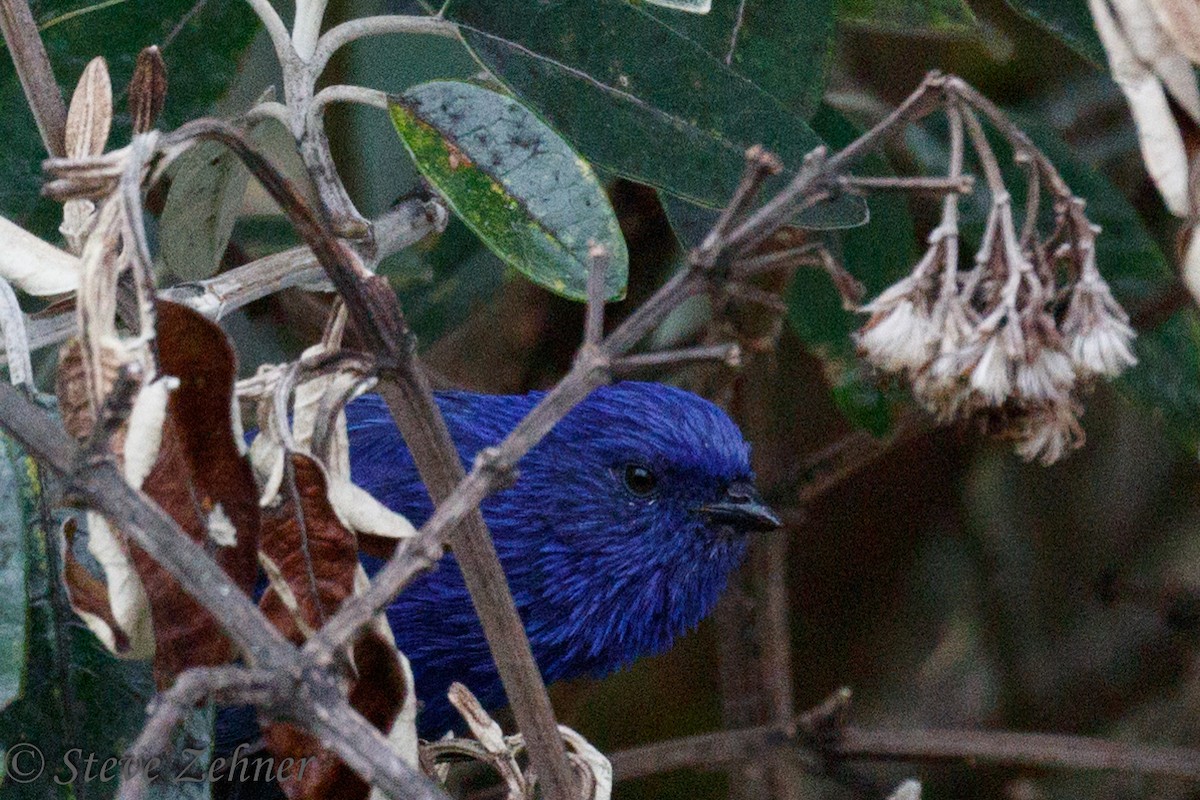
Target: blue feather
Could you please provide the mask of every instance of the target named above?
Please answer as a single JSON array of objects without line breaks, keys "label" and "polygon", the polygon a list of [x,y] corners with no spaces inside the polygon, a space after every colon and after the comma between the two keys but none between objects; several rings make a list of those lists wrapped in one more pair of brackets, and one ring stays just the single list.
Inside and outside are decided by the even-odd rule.
[{"label": "blue feather", "polygon": [[[626,382],[595,390],[519,462],[516,485],[487,499],[482,508],[545,680],[549,682],[588,674],[602,676],[643,655],[664,651],[677,636],[695,627],[711,610],[745,551],[745,533],[714,524],[698,511],[703,504],[719,501],[730,483],[752,480],[748,447],[734,423],[716,405],[684,391],[659,384]],[[387,611],[399,647],[410,659],[423,708],[418,721],[422,735],[434,736],[459,724],[445,693],[451,682],[462,681],[491,709],[505,704],[505,696],[456,562],[448,554],[438,568],[410,585]],[[411,457],[380,398],[364,395],[347,408],[353,481],[419,527],[433,510]],[[436,397],[465,467],[481,448],[498,444],[543,395],[498,396],[449,391]],[[624,483],[624,471],[630,465],[647,467],[659,481],[650,497],[637,496]]]}]

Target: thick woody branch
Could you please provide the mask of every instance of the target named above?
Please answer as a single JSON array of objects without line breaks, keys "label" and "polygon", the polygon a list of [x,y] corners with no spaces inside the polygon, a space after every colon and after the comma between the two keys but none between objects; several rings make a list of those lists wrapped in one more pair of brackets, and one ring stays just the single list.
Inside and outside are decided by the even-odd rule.
[{"label": "thick woody branch", "polygon": [[[368,272],[357,253],[335,236],[329,224],[309,206],[300,193],[231,126],[215,120],[200,120],[184,126],[173,134],[178,140],[207,139],[222,142],[236,154],[287,214],[327,273],[346,306],[354,328],[381,368],[379,390],[414,457],[420,475],[435,503],[441,503],[464,478],[464,470],[415,353],[415,343],[387,280]],[[478,505],[481,495],[435,537],[425,537],[420,547],[423,569],[437,562],[443,542],[451,541],[507,693],[528,746],[532,765],[549,800],[572,799],[574,779],[549,701],[513,599]],[[320,648],[321,636],[311,642],[322,666],[333,665],[336,653]],[[350,642],[376,612],[370,611],[367,618],[347,630]],[[399,585],[383,597],[377,608],[385,606],[399,589]],[[383,569],[385,574],[396,563],[398,556]],[[342,608],[362,606],[351,601]],[[368,593],[376,590],[378,575]]]},{"label": "thick woody branch", "polygon": [[65,155],[64,142],[67,109],[27,0],[0,0],[0,26],[26,97],[47,152],[54,158]]},{"label": "thick woody branch", "polygon": [[297,650],[266,619],[246,595],[239,591],[199,544],[190,539],[175,521],[144,495],[130,486],[112,460],[82,460],[80,450],[57,422],[16,387],[0,381],[0,426],[33,456],[63,477],[68,493],[108,517],[120,520],[123,531],[178,580],[182,588],[209,611],[257,671],[271,671],[286,687],[277,695],[279,702],[264,709],[270,716],[295,722],[316,734],[357,772],[395,798],[430,800],[444,796],[424,777],[403,762],[379,732],[347,705],[333,676],[305,664]]}]

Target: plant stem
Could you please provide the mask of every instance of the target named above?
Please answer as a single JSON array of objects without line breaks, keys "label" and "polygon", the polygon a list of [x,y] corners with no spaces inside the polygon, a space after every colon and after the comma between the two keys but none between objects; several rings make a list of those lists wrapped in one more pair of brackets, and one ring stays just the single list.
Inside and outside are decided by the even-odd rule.
[{"label": "plant stem", "polygon": [[64,139],[67,109],[27,0],[0,0],[0,28],[13,59],[14,65],[44,145],[51,157],[62,157],[65,153]]}]

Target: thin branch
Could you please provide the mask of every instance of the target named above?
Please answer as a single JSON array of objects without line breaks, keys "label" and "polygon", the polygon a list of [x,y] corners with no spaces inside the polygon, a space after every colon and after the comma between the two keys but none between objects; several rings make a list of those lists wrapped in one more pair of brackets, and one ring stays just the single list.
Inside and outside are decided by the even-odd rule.
[{"label": "thin branch", "polygon": [[212,700],[228,704],[252,703],[267,706],[277,703],[290,687],[286,681],[281,682],[279,673],[233,666],[210,668],[195,668],[180,674],[172,687],[156,696],[152,702],[146,723],[127,756],[138,768],[125,771],[117,800],[141,800],[147,793],[153,771],[149,765],[161,762],[171,748],[175,731],[189,713],[203,700]]},{"label": "thin branch", "polygon": [[675,369],[692,364],[701,363],[720,363],[732,368],[742,367],[742,350],[736,342],[727,344],[708,345],[624,356],[612,361],[610,368],[614,377],[622,377],[644,370]]},{"label": "thin branch", "polygon": [[169,515],[127,483],[113,460],[89,461],[86,469],[77,469],[81,452],[55,419],[17,388],[0,381],[0,426],[34,457],[62,476],[69,492],[92,508],[121,523],[121,529],[179,582],[181,587],[209,611],[254,667],[275,673],[288,683],[279,704],[262,709],[279,720],[294,722],[317,735],[361,776],[395,798],[418,800],[446,800],[439,790],[401,759],[380,732],[347,705],[335,677],[305,662],[302,655],[267,620],[247,596],[238,589],[198,543],[192,540]]},{"label": "thin branch", "polygon": [[[279,204],[322,264],[346,306],[354,327],[380,366],[380,393],[415,459],[419,473],[436,504],[442,502],[464,478],[464,472],[456,450],[415,353],[411,334],[387,280],[368,271],[357,253],[337,238],[325,218],[316,214],[296,188],[232,126],[216,120],[196,120],[171,134],[175,142],[195,139],[220,141],[239,157],[272,198]],[[509,699],[527,744],[532,765],[549,800],[571,800],[575,781],[542,679],[492,541],[478,507],[483,491],[435,536],[418,537],[419,569],[429,569],[440,557],[444,537],[454,528],[454,550]],[[400,552],[381,571],[363,597],[373,598],[370,604],[349,599],[322,630],[337,629],[348,644],[402,586],[384,582],[383,577],[409,566]],[[341,648],[326,649],[329,638],[318,633],[304,648],[324,670],[334,666]],[[338,752],[352,769],[363,762]],[[365,609],[366,618],[355,617]]]},{"label": "thin branch", "polygon": [[604,315],[605,304],[607,299],[606,278],[609,262],[609,255],[606,249],[593,242],[589,250],[590,268],[587,277],[587,297],[584,332],[584,346],[598,346],[603,337]]},{"label": "thin branch", "polygon": [[[303,287],[321,291],[331,291],[325,273],[309,246],[300,246],[265,257],[207,279],[183,283],[158,291],[158,297],[185,305],[215,321],[255,301],[288,288]],[[374,221],[379,258],[383,258],[408,247],[430,234],[443,230],[448,221],[448,212],[438,201],[413,198],[401,203]],[[68,309],[49,316],[32,315],[25,318],[29,350],[33,351],[59,344],[69,338],[75,330],[73,309]],[[7,350],[0,354],[0,362],[7,362]]]},{"label": "thin branch", "polygon": [[286,70],[297,62],[297,56],[287,29],[281,18],[269,0],[246,0],[254,12],[262,21],[275,50],[277,58],[281,66]]},{"label": "thin branch", "polygon": [[344,45],[362,37],[390,34],[424,34],[459,39],[458,26],[443,19],[435,17],[396,15],[381,15],[360,18],[341,23],[328,31],[318,39],[311,66],[314,77],[319,77],[333,54]]},{"label": "thin branch", "polygon": [[914,729],[878,730],[849,726],[838,729],[836,738],[826,745],[794,739],[775,725],[707,734],[665,741],[617,752],[611,759],[616,780],[625,780],[682,769],[711,770],[761,755],[764,750],[781,749],[840,760],[983,763],[1004,766],[1113,771],[1200,780],[1200,750],[1178,747],[1147,745],[1075,736],[962,729]]},{"label": "thin branch", "polygon": [[0,28],[13,59],[14,65],[46,150],[52,158],[65,156],[64,144],[67,109],[27,0],[0,0]]},{"label": "thin branch", "polygon": [[343,85],[339,84],[327,87],[318,92],[314,97],[311,104],[311,113],[318,114],[323,114],[325,108],[328,104],[336,102],[357,104],[386,110],[388,106],[387,93],[380,90],[354,85]]},{"label": "thin branch", "polygon": [[299,58],[306,62],[310,61],[314,53],[324,18],[328,0],[297,0],[292,33],[292,44]]},{"label": "thin branch", "polygon": [[844,176],[838,182],[844,188],[856,191],[898,191],[910,193],[955,194],[969,194],[974,190],[974,177],[966,174],[955,177],[925,176]]}]

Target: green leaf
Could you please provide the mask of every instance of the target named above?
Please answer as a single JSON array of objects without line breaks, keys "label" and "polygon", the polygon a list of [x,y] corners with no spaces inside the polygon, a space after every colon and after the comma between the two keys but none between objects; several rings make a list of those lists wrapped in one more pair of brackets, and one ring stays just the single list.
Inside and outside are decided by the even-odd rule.
[{"label": "green leaf", "polygon": [[628,254],[616,217],[592,169],[552,130],[514,99],[473,84],[438,80],[418,86],[389,102],[393,123],[420,170],[442,194],[452,208],[495,254],[533,281],[563,296],[582,300],[586,295],[589,243],[594,242],[608,248],[610,262],[606,280],[609,298],[623,298],[628,275]]},{"label": "green leaf", "polygon": [[414,247],[404,249],[380,265],[378,272],[388,277],[399,296],[407,318],[422,347],[427,347],[468,319],[469,315],[496,294],[512,274],[464,223],[452,216],[446,230]]},{"label": "green leaf", "polygon": [[[129,128],[124,94],[138,53],[145,45],[158,44],[167,66],[169,88],[160,128],[172,128],[206,111],[226,90],[236,75],[239,57],[258,30],[258,22],[246,3],[220,0],[32,0],[31,7],[42,34],[54,71],[67,100],[87,62],[97,55],[106,57],[116,95],[114,132],[110,139],[110,149],[125,144]],[[61,218],[60,205],[40,198],[41,162],[47,157],[8,53],[0,55],[0,125],[0,141],[4,141],[4,157],[0,163],[0,212],[44,236],[53,237]]]},{"label": "green leaf", "polygon": [[1078,54],[1099,68],[1106,69],[1106,56],[1102,45],[1096,33],[1086,0],[1006,0],[1011,7],[1049,32]]},{"label": "green leaf", "polygon": [[[20,505],[24,515],[23,537],[27,560],[26,582],[21,589],[28,598],[27,669],[20,697],[0,713],[0,749],[12,755],[24,749],[24,767],[34,766],[40,756],[46,767],[36,779],[21,783],[11,761],[0,789],[6,800],[44,800],[55,797],[99,800],[114,796],[118,782],[83,781],[83,763],[71,753],[95,754],[97,761],[120,757],[134,740],[144,720],[145,707],[154,691],[149,663],[122,661],[112,656],[72,613],[59,577],[60,558],[52,532],[58,529],[41,499],[40,477],[34,464],[7,437],[0,440],[0,463],[10,464],[19,485]],[[74,764],[79,774],[73,775],[68,763]]]},{"label": "green leaf", "polygon": [[21,492],[22,480],[17,470],[28,470],[30,465],[27,459],[21,458],[14,463],[8,452],[0,448],[0,691],[0,710],[9,705],[20,693],[25,671],[28,605],[26,587],[27,552],[25,517],[32,509],[26,507]]},{"label": "green leaf", "polygon": [[[451,0],[444,9],[447,18],[460,24],[463,37],[481,63],[549,121],[597,166],[704,206],[720,207],[728,200],[743,169],[745,149],[757,142],[781,156],[789,172],[799,168],[803,155],[822,142],[804,119],[821,93],[832,18],[830,0],[716,4],[708,16],[687,15],[616,0],[566,0],[551,4],[525,0]],[[862,224],[861,204],[837,213],[830,225]],[[746,13],[738,27],[736,10],[744,5]],[[786,174],[769,185],[778,188],[786,179]]]},{"label": "green leaf", "polygon": [[837,5],[838,22],[848,22],[872,29],[904,33],[917,32],[929,32],[943,34],[973,34],[979,32],[978,20],[964,0],[838,0]]},{"label": "green leaf", "polygon": [[834,32],[834,0],[761,0],[745,2],[716,3],[708,14],[701,16],[648,9],[653,18],[734,71],[740,78],[753,84],[788,109],[807,119],[818,109],[824,92],[826,73]]},{"label": "green leaf", "polygon": [[203,141],[189,150],[171,167],[171,181],[159,226],[160,256],[166,279],[172,282],[204,280],[215,274],[229,242],[250,176],[238,157],[222,144]]},{"label": "green leaf", "polygon": [[[845,310],[839,294],[827,274],[822,270],[806,269],[796,273],[787,295],[789,321],[805,345],[822,358],[835,402],[851,422],[877,435],[885,435],[890,425],[889,401],[857,356],[851,335],[863,322],[862,316]],[[908,273],[914,262],[916,242],[913,221],[902,193],[879,193],[869,197],[870,221],[866,226],[846,231],[832,245],[833,254],[848,271],[864,284],[870,298]],[[831,144],[844,147],[861,133],[838,112],[827,106],[813,120],[814,125]],[[893,175],[883,156],[873,155],[863,161],[856,175]]]}]

